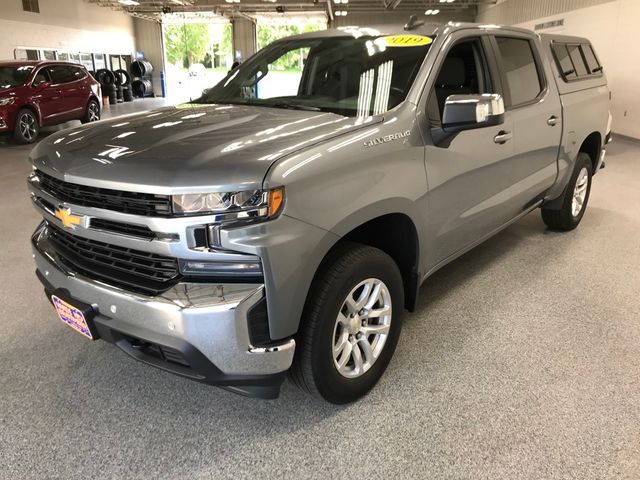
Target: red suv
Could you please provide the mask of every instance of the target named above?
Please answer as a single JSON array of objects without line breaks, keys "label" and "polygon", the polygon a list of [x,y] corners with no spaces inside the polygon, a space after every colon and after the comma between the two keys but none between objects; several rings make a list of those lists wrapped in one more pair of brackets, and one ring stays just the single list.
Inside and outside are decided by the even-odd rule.
[{"label": "red suv", "polygon": [[0,63],[0,132],[11,132],[18,143],[31,143],[35,141],[42,126],[58,124],[71,120],[78,119],[85,123],[99,120],[101,102],[100,85],[87,71],[83,66],[71,63],[48,61],[9,61]]}]

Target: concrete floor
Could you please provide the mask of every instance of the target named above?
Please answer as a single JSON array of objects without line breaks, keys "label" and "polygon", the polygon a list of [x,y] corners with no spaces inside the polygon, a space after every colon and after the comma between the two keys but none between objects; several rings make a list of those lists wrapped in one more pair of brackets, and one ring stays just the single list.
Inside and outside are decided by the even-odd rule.
[{"label": "concrete floor", "polygon": [[379,386],[360,402],[340,408],[317,402],[285,383],[280,400],[270,402],[244,398],[167,374],[133,361],[115,347],[102,342],[90,343],[59,324],[33,272],[28,236],[39,220],[29,204],[25,183],[28,147],[0,144],[0,262],[2,269],[0,315],[0,479],[137,478],[306,478],[535,479],[640,479],[640,209],[640,144],[619,139],[610,146],[606,168],[596,176],[588,210],[579,230],[565,234],[546,231],[538,213],[530,215],[436,274],[422,289],[418,311],[408,315],[396,355]]}]

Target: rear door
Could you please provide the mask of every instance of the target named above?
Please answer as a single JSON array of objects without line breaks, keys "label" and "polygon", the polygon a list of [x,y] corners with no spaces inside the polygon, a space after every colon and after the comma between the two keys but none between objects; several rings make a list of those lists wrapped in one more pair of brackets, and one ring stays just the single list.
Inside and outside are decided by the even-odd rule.
[{"label": "rear door", "polygon": [[81,80],[77,71],[77,67],[62,64],[49,67],[49,72],[51,76],[53,85],[62,94],[62,101],[56,115],[57,121],[61,122],[81,117],[80,111],[84,109],[84,98],[82,90]]},{"label": "rear door", "polygon": [[514,155],[510,173],[513,179],[512,196],[512,215],[514,216],[544,196],[545,192],[554,184],[558,171],[557,161],[562,131],[562,114],[560,100],[548,62],[543,60],[539,48],[539,43],[526,34],[512,33],[493,37],[492,41],[495,51],[504,91],[505,105],[506,109],[505,118],[512,126]]},{"label": "rear door", "polygon": [[[426,213],[428,268],[435,267],[457,252],[479,241],[510,219],[510,192],[514,179],[511,174],[513,155],[513,142],[508,137],[512,130],[511,122],[507,120],[501,125],[461,131],[448,142],[440,143],[437,139],[445,101],[448,96],[456,94],[482,94],[501,93],[500,79],[497,72],[489,35],[472,32],[456,32],[448,39],[438,57],[432,71],[437,72],[427,84],[426,124],[427,136],[432,138],[432,144],[427,143],[425,150],[425,162],[429,187],[428,208]],[[503,143],[498,136],[507,134],[507,139]]]}]

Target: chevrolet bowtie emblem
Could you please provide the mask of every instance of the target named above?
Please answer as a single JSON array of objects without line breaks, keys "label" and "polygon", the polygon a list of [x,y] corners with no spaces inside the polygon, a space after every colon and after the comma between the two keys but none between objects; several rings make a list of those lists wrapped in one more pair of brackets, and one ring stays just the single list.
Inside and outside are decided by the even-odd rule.
[{"label": "chevrolet bowtie emblem", "polygon": [[55,211],[55,217],[59,219],[62,223],[64,227],[70,229],[74,229],[81,224],[81,217],[76,215],[71,214],[70,208],[57,208]]}]

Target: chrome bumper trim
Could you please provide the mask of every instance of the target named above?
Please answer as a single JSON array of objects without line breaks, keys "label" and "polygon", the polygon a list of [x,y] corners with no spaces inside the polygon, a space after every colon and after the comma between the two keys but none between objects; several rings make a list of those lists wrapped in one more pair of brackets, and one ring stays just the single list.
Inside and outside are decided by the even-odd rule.
[{"label": "chrome bumper trim", "polygon": [[148,297],[119,289],[68,271],[56,261],[55,252],[47,251],[46,246],[38,244],[37,236],[33,251],[37,268],[53,287],[66,289],[72,297],[93,306],[102,320],[108,323],[111,329],[127,332],[136,331],[143,341],[145,332],[174,337],[194,346],[226,375],[264,375],[282,372],[288,369],[292,363],[295,346],[294,340],[288,339],[281,344],[263,348],[255,348],[250,344],[247,320],[247,311],[264,297],[264,284],[220,284],[180,283],[158,297]]}]

